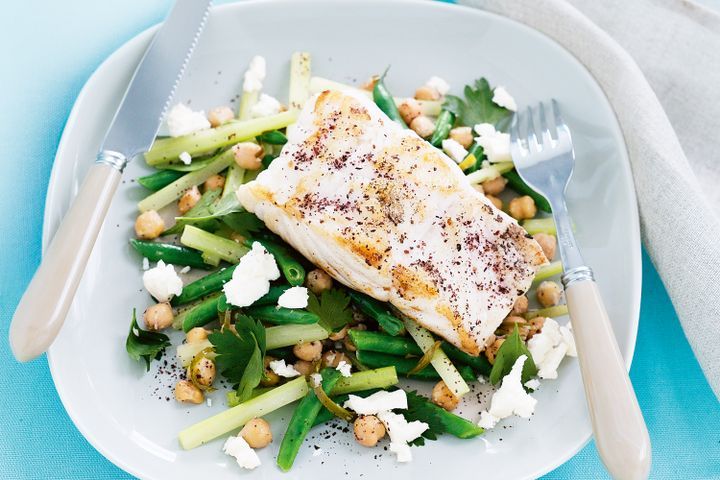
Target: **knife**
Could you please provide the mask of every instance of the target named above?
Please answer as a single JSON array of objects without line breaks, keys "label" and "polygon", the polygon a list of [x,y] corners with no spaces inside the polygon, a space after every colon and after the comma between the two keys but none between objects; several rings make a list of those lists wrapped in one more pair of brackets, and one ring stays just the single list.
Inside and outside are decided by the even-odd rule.
[{"label": "knife", "polygon": [[151,147],[165,113],[205,24],[212,0],[178,0],[164,23],[156,34],[136,69],[104,140],[103,144],[75,199],[60,225],[14,314],[9,334],[11,348],[17,360],[28,361],[45,352],[56,337],[64,321],[124,169],[129,160]]}]

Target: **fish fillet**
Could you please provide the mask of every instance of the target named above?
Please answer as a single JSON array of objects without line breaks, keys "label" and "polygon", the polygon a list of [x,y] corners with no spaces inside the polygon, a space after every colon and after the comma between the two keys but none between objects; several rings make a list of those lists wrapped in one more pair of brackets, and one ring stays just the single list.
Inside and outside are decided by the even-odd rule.
[{"label": "fish fillet", "polygon": [[308,101],[295,124],[279,157],[253,181],[238,188],[237,196],[244,207],[265,222],[266,226],[338,281],[354,289],[391,304],[408,317],[472,355],[480,354],[490,336],[513,307],[516,299],[528,290],[538,266],[547,261],[539,245],[510,217],[493,206],[482,194],[475,190],[452,160],[412,132],[392,121],[369,100],[350,92],[326,91]]}]

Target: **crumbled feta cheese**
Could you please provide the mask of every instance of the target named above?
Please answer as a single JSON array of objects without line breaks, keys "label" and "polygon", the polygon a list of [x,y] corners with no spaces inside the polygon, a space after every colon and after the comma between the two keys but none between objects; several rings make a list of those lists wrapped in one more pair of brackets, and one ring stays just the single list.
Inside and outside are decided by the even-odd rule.
[{"label": "crumbled feta cheese", "polygon": [[322,448],[316,447],[313,452],[311,456],[316,457],[322,455],[324,452]]},{"label": "crumbled feta cheese", "polygon": [[490,162],[494,163],[501,162],[512,161],[510,153],[510,135],[496,130],[492,124],[485,123],[476,125],[474,129],[478,136],[475,140],[483,149],[484,153]]},{"label": "crumbled feta cheese", "polygon": [[266,62],[264,57],[258,55],[253,57],[250,62],[248,69],[244,74],[243,89],[244,92],[258,92],[262,89],[264,80],[266,76]]},{"label": "crumbled feta cheese", "polygon": [[492,101],[497,105],[505,108],[513,112],[517,110],[517,105],[513,97],[509,93],[503,86],[499,86],[494,89],[493,94]]},{"label": "crumbled feta cheese", "polygon": [[165,120],[168,128],[168,132],[171,137],[176,137],[188,134],[211,127],[204,111],[194,111],[180,102],[172,108],[167,114]]},{"label": "crumbled feta cheese", "polygon": [[540,383],[538,379],[531,379],[526,382],[525,382],[524,386],[532,390],[536,390],[540,387]]},{"label": "crumbled feta cheese", "polygon": [[192,161],[192,157],[189,153],[184,151],[179,154],[179,159],[182,163],[186,165],[190,165]]},{"label": "crumbled feta cheese", "polygon": [[275,280],[280,277],[280,272],[273,256],[259,242],[254,242],[250,251],[241,258],[233,273],[231,280],[224,284],[223,289],[228,303],[240,307],[249,306],[268,292],[270,287],[270,281]]},{"label": "crumbled feta cheese", "polygon": [[313,387],[316,387],[321,385],[322,381],[322,375],[318,373],[314,373],[310,375],[311,382]]},{"label": "crumbled feta cheese", "polygon": [[340,361],[336,368],[336,370],[340,372],[343,377],[350,377],[351,375],[351,364],[348,363],[344,361]]},{"label": "crumbled feta cheese", "polygon": [[460,143],[453,139],[446,139],[442,141],[442,150],[453,160],[458,164],[462,162],[468,154],[468,152]]},{"label": "crumbled feta cheese", "polygon": [[574,339],[570,330],[566,327],[560,327],[558,323],[553,319],[547,318],[540,332],[534,335],[527,343],[528,348],[538,369],[538,376],[543,379],[553,379],[557,378],[557,369],[565,355],[576,356]]},{"label": "crumbled feta cheese", "polygon": [[209,407],[212,407],[213,401],[212,403],[212,398],[208,397],[207,397],[206,401],[206,405]]},{"label": "crumbled feta cheese", "polygon": [[147,271],[150,267],[149,259],[145,257],[143,257],[142,262],[142,269],[143,271]]},{"label": "crumbled feta cheese", "polygon": [[293,365],[286,365],[285,360],[281,359],[269,362],[269,366],[272,371],[278,375],[282,377],[289,378],[295,377],[301,375],[294,367]]},{"label": "crumbled feta cheese", "polygon": [[175,271],[173,265],[167,264],[160,260],[155,267],[144,272],[143,277],[143,283],[147,291],[159,302],[168,302],[174,296],[182,294],[183,285],[182,281]]},{"label": "crumbled feta cheese", "polygon": [[429,87],[433,88],[438,91],[440,95],[444,96],[450,91],[450,86],[447,81],[441,78],[436,76],[432,76],[426,83],[425,85]]},{"label": "crumbled feta cheese", "polygon": [[241,436],[231,436],[226,441],[223,447],[224,453],[235,458],[239,466],[245,469],[253,469],[257,467],[261,464],[260,460],[257,454]]},{"label": "crumbled feta cheese", "polygon": [[281,103],[275,98],[269,95],[262,93],[257,102],[250,108],[250,118],[260,118],[280,113],[282,109]]},{"label": "crumbled feta cheese", "polygon": [[185,266],[178,272],[181,274],[186,274],[190,272],[191,268],[190,266]]},{"label": "crumbled feta cheese", "polygon": [[408,462],[412,460],[412,455],[408,443],[416,439],[429,428],[428,424],[423,422],[417,421],[408,422],[402,415],[387,411],[377,413],[378,418],[383,422],[390,438],[390,451],[397,454],[397,462]]},{"label": "crumbled feta cheese", "polygon": [[527,393],[523,387],[521,380],[522,371],[524,364],[527,359],[527,355],[521,355],[514,364],[510,372],[502,380],[500,388],[494,393],[489,410],[481,413],[481,418],[478,425],[486,429],[492,429],[498,421],[514,414],[524,418],[529,418],[534,410],[537,400]]},{"label": "crumbled feta cheese", "polygon": [[386,391],[379,391],[369,396],[364,398],[354,395],[349,395],[349,399],[344,403],[344,407],[352,410],[361,415],[373,415],[378,413],[395,409],[407,409],[407,397],[404,390],[401,389],[390,392]]},{"label": "crumbled feta cheese", "polygon": [[284,308],[295,309],[304,308],[308,306],[308,299],[309,297],[307,288],[296,286],[286,290],[278,299],[277,305]]}]

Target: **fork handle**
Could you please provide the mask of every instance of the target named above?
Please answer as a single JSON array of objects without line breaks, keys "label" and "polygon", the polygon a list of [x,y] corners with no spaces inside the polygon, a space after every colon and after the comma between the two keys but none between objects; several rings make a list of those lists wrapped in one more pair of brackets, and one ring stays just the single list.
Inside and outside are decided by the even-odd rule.
[{"label": "fork handle", "polygon": [[578,356],[597,449],[609,473],[616,479],[631,480],[646,479],[649,474],[651,459],[651,447],[648,432],[621,355],[597,285],[591,277],[567,282],[565,291],[577,348]]}]

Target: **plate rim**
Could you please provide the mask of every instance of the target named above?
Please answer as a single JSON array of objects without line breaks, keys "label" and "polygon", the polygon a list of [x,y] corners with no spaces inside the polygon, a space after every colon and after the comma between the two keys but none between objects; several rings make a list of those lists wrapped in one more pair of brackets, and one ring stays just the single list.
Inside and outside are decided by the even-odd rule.
[{"label": "plate rim", "polygon": [[[574,54],[550,36],[526,24],[502,15],[480,8],[441,1],[413,0],[341,0],[347,3],[361,4],[367,6],[374,4],[406,4],[408,8],[420,6],[446,10],[465,10],[515,24],[541,35],[571,56],[592,79],[592,86],[600,92],[602,97],[609,107],[614,120],[613,125],[608,125],[621,140],[622,147],[620,151],[624,172],[631,180],[628,190],[631,206],[633,249],[629,252],[633,266],[632,272],[637,272],[637,279],[632,285],[632,315],[628,320],[630,324],[628,343],[623,354],[626,369],[630,371],[636,346],[640,316],[642,277],[641,234],[636,192],[625,137],[611,103],[594,76]],[[127,50],[139,43],[145,42],[163,23],[159,22],[143,30],[122,44],[103,60],[87,79],[77,96],[64,127],[54,158],[47,189],[44,208],[41,247],[43,255],[60,221],[60,211],[56,208],[60,189],[65,187],[59,178],[61,158],[67,156],[69,132],[78,126],[81,107],[89,92],[95,89],[101,73],[108,68]],[[65,410],[76,428],[94,449],[114,465],[129,474],[141,478],[149,478],[141,471],[112,453],[101,444],[80,419],[75,409],[71,407],[57,378],[55,357],[52,347],[47,351],[47,361],[55,389]],[[536,478],[549,473],[564,464],[589,443],[593,436],[591,431],[564,455],[558,456],[558,461],[546,463],[532,472],[531,477]],[[219,15],[221,11],[249,7],[259,4],[288,3],[288,0],[246,0],[244,1],[212,6],[210,13]],[[302,0],[306,3],[322,3],[330,0]]]}]

